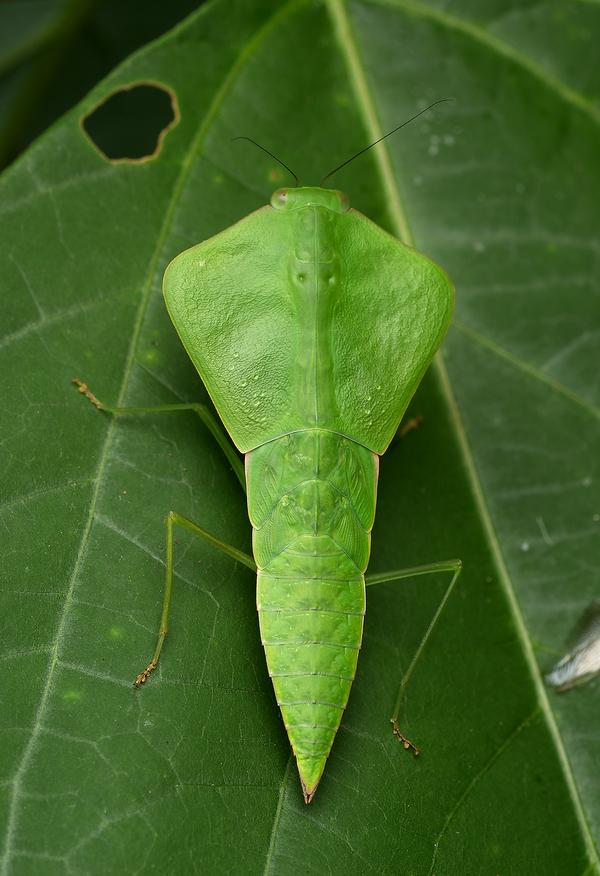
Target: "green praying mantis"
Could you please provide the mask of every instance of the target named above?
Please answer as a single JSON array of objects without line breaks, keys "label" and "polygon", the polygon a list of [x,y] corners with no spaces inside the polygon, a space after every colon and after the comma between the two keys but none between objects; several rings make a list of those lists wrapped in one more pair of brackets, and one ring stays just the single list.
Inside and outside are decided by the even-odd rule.
[{"label": "green praying mantis", "polygon": [[[226,431],[204,404],[179,404],[163,407],[117,408],[104,405],[80,379],[73,381],[97,408],[116,414],[195,410],[223,450],[246,493],[253,538],[253,558],[224,543],[193,522],[170,510],[166,518],[166,572],[160,631],[152,660],[133,682],[139,688],[156,666],[167,634],[173,575],[173,530],[176,525],[194,533],[256,573],[258,621],[268,669],[299,772],[305,803],[311,802],[322,776],[355,679],[366,605],[366,586],[434,572],[454,573],[434,622],[460,573],[461,563],[456,559],[366,576],[375,511],[379,460],[396,434],[404,413],[450,324],[454,300],[453,284],[439,266],[390,235],[351,207],[344,193],[323,187],[323,183],[366,148],[330,172],[318,187],[293,187],[275,190],[270,203],[215,236],[181,253],[168,265],[164,278],[164,295],[169,315],[213,402]],[[391,729],[405,747],[420,752],[399,730],[397,701]]]}]

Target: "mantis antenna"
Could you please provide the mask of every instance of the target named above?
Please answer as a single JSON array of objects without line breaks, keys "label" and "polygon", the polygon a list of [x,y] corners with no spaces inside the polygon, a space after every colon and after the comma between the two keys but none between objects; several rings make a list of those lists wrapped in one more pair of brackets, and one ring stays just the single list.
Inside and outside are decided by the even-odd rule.
[{"label": "mantis antenna", "polygon": [[275,160],[291,174],[294,178],[296,187],[300,186],[299,185],[299,179],[292,169],[271,152],[260,144],[251,138],[246,136],[239,136],[231,139],[234,141],[239,140],[244,140],[248,141],[252,143]]},{"label": "mantis antenna", "polygon": [[362,149],[340,164],[321,179],[320,186],[323,187],[324,182],[348,164],[368,150],[413,121],[417,118],[442,102],[451,101],[455,98],[444,98],[434,102],[375,141]]}]

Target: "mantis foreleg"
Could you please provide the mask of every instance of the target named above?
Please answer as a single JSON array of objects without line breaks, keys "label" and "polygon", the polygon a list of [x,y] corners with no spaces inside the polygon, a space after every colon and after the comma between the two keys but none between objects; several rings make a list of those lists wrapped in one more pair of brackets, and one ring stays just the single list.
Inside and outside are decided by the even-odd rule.
[{"label": "mantis foreleg", "polygon": [[98,409],[112,414],[119,415],[151,414],[184,411],[192,411],[197,414],[213,436],[231,465],[245,493],[246,486],[243,462],[238,455],[227,434],[207,406],[200,403],[181,403],[157,406],[133,407],[114,407],[105,404],[98,399],[85,383],[76,377],[72,382],[85,397]]},{"label": "mantis foreleg", "polygon": [[423,421],[423,415],[417,415],[408,419],[403,419],[400,424],[396,433],[389,445],[389,449],[394,447],[411,432],[414,431],[420,427]]},{"label": "mantis foreleg", "polygon": [[157,665],[158,661],[168,629],[168,620],[171,598],[173,575],[173,526],[178,525],[204,540],[238,562],[242,563],[255,572],[256,566],[252,557],[240,551],[217,538],[193,522],[174,511],[170,511],[165,518],[166,530],[166,550],[165,579],[162,612],[157,643],[152,659],[146,668],[135,677],[134,685],[138,687],[145,682]]}]

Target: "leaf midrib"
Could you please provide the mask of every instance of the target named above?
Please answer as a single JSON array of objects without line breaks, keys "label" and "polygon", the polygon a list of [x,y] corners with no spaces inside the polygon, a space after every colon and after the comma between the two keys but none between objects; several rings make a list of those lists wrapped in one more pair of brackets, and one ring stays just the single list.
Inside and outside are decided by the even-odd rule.
[{"label": "leaf midrib", "polygon": [[[451,418],[465,469],[498,573],[499,581],[506,595],[521,645],[537,695],[540,708],[554,742],[591,865],[600,871],[600,860],[575,782],[564,744],[539,673],[532,646],[492,521],[476,467],[443,360],[438,352],[431,367],[435,372]],[[346,58],[359,109],[363,116],[370,137],[374,142],[385,133],[379,121],[357,45],[354,39],[344,0],[325,0],[331,16],[342,53]],[[375,151],[374,160],[382,180],[382,187],[387,194],[391,215],[397,234],[407,245],[414,246],[406,214],[402,205],[387,146],[384,142]],[[365,0],[411,11],[422,11],[426,8],[405,0],[391,3],[386,0]],[[446,25],[450,17],[436,14],[435,19]],[[459,21],[452,19],[453,27]],[[540,71],[535,70],[535,75],[540,76]],[[468,33],[472,28],[463,28]],[[522,65],[529,69],[530,65]]]},{"label": "leaf midrib", "polygon": [[[22,757],[11,782],[12,790],[9,801],[4,850],[0,866],[3,874],[7,874],[13,852],[13,839],[16,832],[23,780],[36,749],[37,741],[44,728],[43,723],[53,686],[54,677],[57,666],[62,665],[59,656],[60,645],[63,639],[81,566],[84,560],[108,461],[116,429],[116,420],[112,419],[109,424],[94,477],[95,486],[91,497],[89,509],[79,548],[65,597],[64,606],[58,621],[54,642],[50,647],[51,656],[29,740],[24,748]],[[302,5],[307,0],[290,0],[266,21],[250,41],[245,44],[217,92],[186,153],[150,259],[148,269],[141,290],[141,298],[126,359],[125,367],[116,405],[121,407],[126,397],[138,342],[152,290],[153,281],[162,250],[171,227],[176,208],[193,161],[226,96],[245,63],[272,28],[296,6]]]}]

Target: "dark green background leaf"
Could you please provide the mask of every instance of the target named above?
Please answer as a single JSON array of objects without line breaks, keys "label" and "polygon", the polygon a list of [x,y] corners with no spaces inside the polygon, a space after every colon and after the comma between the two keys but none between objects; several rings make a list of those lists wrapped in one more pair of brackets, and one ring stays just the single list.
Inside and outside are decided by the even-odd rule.
[{"label": "dark green background leaf", "polygon": [[196,0],[138,0],[125,3],[120,0],[9,0],[0,4],[0,168],[10,162],[59,115],[79,101],[93,85],[132,51],[160,34],[201,4]]},{"label": "dark green background leaf", "polygon": [[[5,871],[10,874],[152,872],[408,874],[588,874],[600,872],[594,844],[600,819],[597,682],[562,696],[545,692],[541,676],[561,650],[572,624],[598,590],[598,299],[592,286],[597,269],[598,157],[597,68],[589,60],[600,17],[595,5],[456,3],[451,8],[410,2],[214,2],[117,69],[4,175],[1,205],[5,305],[0,360],[3,390],[3,743],[0,756]],[[242,549],[250,546],[243,497],[218,448],[191,414],[112,420],[85,404],[68,382],[79,375],[105,400],[127,404],[206,398],[166,317],[160,293],[161,273],[172,256],[261,205],[284,177],[271,160],[230,138],[245,133],[274,149],[308,182],[427,103],[448,94],[458,98],[338,174],[355,207],[437,259],[454,276],[459,298],[456,326],[411,408],[425,423],[383,459],[372,570],[461,556],[466,570],[416,668],[403,705],[402,726],[424,749],[415,761],[393,740],[387,723],[403,676],[447,584],[447,578],[377,586],[371,590],[359,674],[321,787],[311,807],[305,807],[264,664],[256,623],[252,575],[187,537],[179,538],[171,632],[160,669],[143,691],[134,692],[130,679],[151,654],[160,605],[165,512],[173,507]],[[155,161],[110,165],[83,136],[79,120],[118,86],[145,79],[161,82],[177,95],[181,116]]]}]

